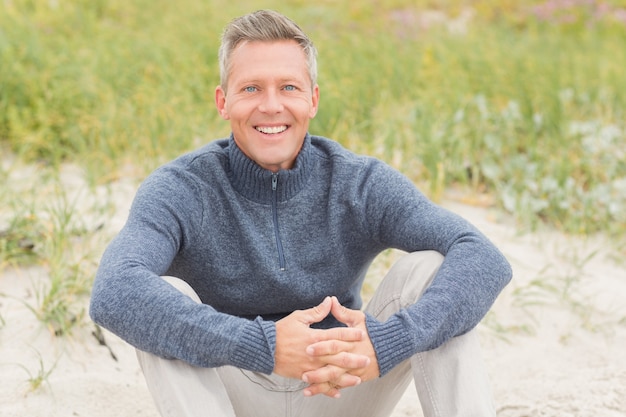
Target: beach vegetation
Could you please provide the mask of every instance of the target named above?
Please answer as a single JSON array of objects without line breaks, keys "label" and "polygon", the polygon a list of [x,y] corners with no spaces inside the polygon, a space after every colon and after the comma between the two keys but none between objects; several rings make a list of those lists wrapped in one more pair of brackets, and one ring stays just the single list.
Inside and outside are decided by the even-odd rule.
[{"label": "beach vegetation", "polygon": [[[569,233],[591,233],[602,231],[622,235],[626,229],[626,138],[625,114],[626,8],[610,0],[489,1],[439,2],[389,0],[380,2],[268,2],[263,6],[278,9],[299,21],[318,46],[323,105],[310,130],[336,139],[358,152],[379,156],[406,172],[436,198],[448,187],[460,185],[472,192],[492,193],[498,206],[516,216],[521,226],[534,229],[546,223]],[[163,1],[42,1],[10,0],[0,4],[0,141],[25,160],[59,164],[65,161],[82,163],[92,184],[112,181],[120,175],[120,167],[132,162],[147,172],[166,160],[229,132],[213,108],[213,90],[219,81],[216,60],[220,31],[230,18],[261,6],[255,2],[232,3],[185,1],[175,4]]]},{"label": "beach vegetation", "polygon": [[[397,0],[350,2],[293,0],[257,2],[110,0],[1,0],[0,5],[0,148],[3,154],[35,167],[46,176],[30,190],[13,186],[6,170],[0,170],[0,267],[38,265],[47,269],[50,280],[34,290],[37,300],[31,311],[56,334],[65,334],[84,317],[84,296],[88,294],[99,251],[85,251],[85,241],[98,232],[97,223],[82,224],[78,197],[70,195],[56,175],[66,164],[80,165],[90,193],[123,177],[131,165],[140,178],[166,161],[230,132],[214,108],[214,89],[220,79],[216,61],[220,32],[231,18],[262,7],[276,9],[297,20],[319,48],[320,111],[311,124],[311,132],[335,139],[354,151],[379,157],[404,172],[436,201],[453,187],[469,194],[489,196],[490,205],[514,217],[521,231],[555,228],[568,234],[589,235],[601,232],[615,239],[619,258],[626,253],[626,76],[626,7],[618,0],[467,0],[463,1]],[[527,303],[551,293],[577,309],[569,275],[552,277],[546,272],[518,295]]]},{"label": "beach vegetation", "polygon": [[[46,279],[32,281],[30,294],[34,295],[34,301],[20,300],[54,335],[62,335],[70,332],[73,327],[82,323],[85,313],[83,298],[89,294],[97,261],[96,248],[89,242],[97,237],[97,230],[102,224],[97,220],[107,202],[94,199],[92,190],[71,188],[53,169],[52,174],[40,172],[39,177],[34,176],[29,179],[36,184],[21,183],[28,189],[13,188],[7,183],[0,187],[7,202],[8,220],[7,225],[0,233],[0,271],[7,268],[22,268],[27,271],[31,268],[36,273],[45,275]],[[13,180],[12,176],[8,174],[7,179]]]},{"label": "beach vegetation", "polygon": [[32,371],[26,366],[22,364],[14,364],[26,372],[28,376],[27,380],[28,384],[28,390],[27,394],[34,392],[42,388],[44,384],[49,384],[49,378],[52,373],[57,365],[57,360],[51,367],[47,367],[44,362],[43,358],[40,352],[33,348],[33,349],[37,356],[38,362],[38,366],[36,370]]}]

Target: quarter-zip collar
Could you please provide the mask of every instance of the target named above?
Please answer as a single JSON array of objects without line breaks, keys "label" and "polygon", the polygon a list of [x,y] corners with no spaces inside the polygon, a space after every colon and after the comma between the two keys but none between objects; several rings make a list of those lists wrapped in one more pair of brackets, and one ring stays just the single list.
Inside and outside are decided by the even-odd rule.
[{"label": "quarter-zip collar", "polygon": [[[271,204],[273,198],[272,181],[273,173],[261,167],[249,158],[240,150],[231,134],[228,149],[230,166],[229,177],[234,189],[245,197],[256,202],[267,204]],[[278,171],[277,182],[275,192],[278,203],[288,200],[297,194],[306,184],[312,172],[312,151],[310,134],[307,134],[302,147],[292,169]]]}]

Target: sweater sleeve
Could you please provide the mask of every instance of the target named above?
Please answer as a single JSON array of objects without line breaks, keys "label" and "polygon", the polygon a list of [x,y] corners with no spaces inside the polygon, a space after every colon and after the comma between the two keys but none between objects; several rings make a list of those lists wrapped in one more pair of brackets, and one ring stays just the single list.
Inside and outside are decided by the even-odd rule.
[{"label": "sweater sleeve", "polygon": [[500,251],[481,233],[466,220],[436,205],[423,196],[408,179],[390,168],[384,166],[371,169],[364,180],[360,197],[364,204],[364,218],[372,237],[387,247],[394,247],[408,252],[434,250],[444,255],[444,260],[430,286],[417,302],[399,311],[384,322],[379,322],[371,316],[367,317],[366,324],[379,361],[381,375],[390,371],[393,367],[417,353],[436,348],[452,338],[467,332],[477,325],[491,307],[497,296],[512,277],[510,265]]},{"label": "sweater sleeve", "polygon": [[91,297],[90,314],[94,322],[110,330],[135,347],[165,358],[177,358],[196,366],[211,367],[229,365],[269,374],[273,371],[276,332],[274,323],[261,320],[249,320],[221,313],[206,304],[198,304],[161,279],[184,242],[192,238],[202,219],[201,192],[194,188],[193,181],[158,171],[146,180],[139,189],[132,206],[127,223],[106,249],[98,269]]}]

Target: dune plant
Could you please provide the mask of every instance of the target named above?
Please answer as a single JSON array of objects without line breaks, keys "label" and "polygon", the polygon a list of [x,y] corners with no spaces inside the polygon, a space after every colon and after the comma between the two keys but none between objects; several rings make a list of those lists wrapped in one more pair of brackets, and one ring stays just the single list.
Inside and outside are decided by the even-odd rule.
[{"label": "dune plant", "polygon": [[480,325],[482,330],[486,331],[488,335],[500,340],[507,341],[507,343],[512,335],[533,335],[536,333],[536,329],[533,324],[521,322],[516,322],[513,324],[504,324],[497,315],[495,311],[490,310],[481,321]]},{"label": "dune plant", "polygon": [[[582,295],[581,288],[587,275],[585,271],[590,261],[598,255],[598,251],[594,250],[586,252],[572,247],[568,247],[561,250],[557,248],[556,257],[563,260],[561,269],[552,264],[548,264],[537,273],[536,277],[525,284],[515,288],[512,294],[513,300],[512,305],[526,311],[535,322],[539,322],[535,309],[540,306],[552,306],[563,307],[572,312],[579,319],[581,327],[592,332],[602,331],[605,326],[599,319],[600,313],[587,296]],[[610,327],[616,323],[609,323]]]},{"label": "dune plant", "polygon": [[[84,307],[84,297],[88,295],[96,264],[94,252],[100,249],[90,242],[99,237],[97,233],[102,223],[97,220],[106,210],[102,208],[109,204],[106,200],[92,198],[90,190],[76,190],[57,175],[49,175],[39,171],[40,177],[35,191],[27,192],[5,187],[4,200],[12,213],[6,228],[0,235],[0,267],[23,267],[36,266],[34,273],[43,275],[42,279],[33,280],[34,302],[19,299],[53,334],[60,335],[68,334],[74,326],[80,323],[85,314]],[[90,221],[87,225],[87,214]]]},{"label": "dune plant", "polygon": [[45,384],[49,384],[49,378],[55,368],[57,364],[58,360],[50,367],[46,367],[45,363],[41,354],[37,349],[32,348],[35,353],[36,353],[38,361],[38,368],[33,372],[26,366],[22,364],[14,364],[26,372],[28,376],[27,380],[29,388],[29,392],[34,392],[38,390]]},{"label": "dune plant", "polygon": [[[535,22],[529,17],[528,28],[473,28],[460,37],[434,31],[413,39],[394,40],[390,35],[371,34],[361,48],[371,48],[371,52],[348,54],[340,50],[330,50],[333,62],[356,59],[346,66],[346,73],[333,77],[337,82],[331,89],[340,99],[336,108],[321,107],[322,125],[325,117],[339,120],[328,124],[336,127],[335,135],[395,163],[406,172],[428,181],[435,195],[440,188],[460,183],[496,194],[502,207],[516,215],[522,224],[533,228],[546,221],[568,232],[587,233],[604,230],[620,235],[626,228],[624,180],[626,176],[624,121],[624,79],[616,62],[626,62],[625,27],[585,29],[575,35],[561,33],[560,29]],[[353,106],[360,115],[342,120],[341,108]],[[359,90],[359,98],[347,103],[346,91]]]},{"label": "dune plant", "polygon": [[29,265],[34,263],[38,260],[38,255],[36,251],[36,244],[39,240],[41,236],[41,232],[40,227],[34,214],[26,212],[14,214],[5,227],[0,230],[0,270],[9,265]]},{"label": "dune plant", "polygon": [[75,324],[80,324],[85,313],[83,299],[89,292],[96,263],[92,251],[87,243],[94,229],[84,224],[77,204],[85,197],[80,193],[71,198],[61,184],[56,184],[52,189],[52,197],[44,207],[44,212],[46,219],[42,255],[49,279],[43,282],[39,288],[35,288],[36,306],[30,307],[41,322],[45,323],[51,331],[58,335],[67,334]]},{"label": "dune plant", "polygon": [[322,95],[321,108],[310,130],[336,139],[358,152],[379,156],[404,171],[436,198],[451,186],[464,186],[473,192],[490,193],[500,207],[514,214],[522,226],[535,229],[545,223],[571,233],[607,232],[619,237],[626,233],[626,179],[625,136],[626,80],[622,74],[626,63],[626,9],[618,0],[526,1],[471,0],[464,2],[443,2],[396,0],[353,2],[305,2],[301,0],[256,2],[181,1],[174,3],[161,0],[46,2],[15,0],[0,2],[0,141],[26,160],[45,161],[53,166],[67,160],[82,163],[92,184],[111,182],[123,174],[120,168],[133,164],[145,174],[155,166],[203,143],[228,134],[228,125],[219,119],[213,105],[213,90],[218,81],[216,57],[220,31],[230,18],[261,7],[275,8],[295,18],[318,45]]}]

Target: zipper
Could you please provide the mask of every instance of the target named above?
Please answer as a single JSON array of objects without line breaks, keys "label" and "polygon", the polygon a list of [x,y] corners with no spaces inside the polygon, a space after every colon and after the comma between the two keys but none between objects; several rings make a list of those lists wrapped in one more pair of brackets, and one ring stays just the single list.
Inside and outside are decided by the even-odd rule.
[{"label": "zipper", "polygon": [[273,172],[271,185],[272,189],[272,215],[277,249],[278,253],[280,270],[283,271],[286,269],[286,265],[282,243],[279,232],[278,223],[278,215],[277,211],[278,199],[277,190],[278,174]]}]

